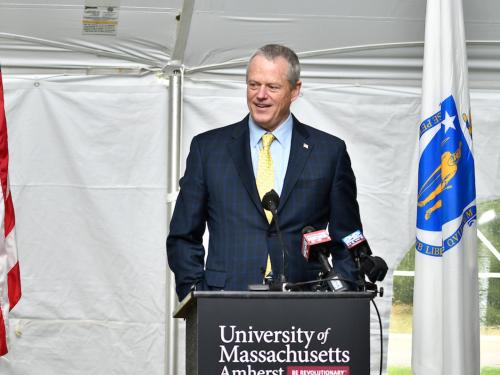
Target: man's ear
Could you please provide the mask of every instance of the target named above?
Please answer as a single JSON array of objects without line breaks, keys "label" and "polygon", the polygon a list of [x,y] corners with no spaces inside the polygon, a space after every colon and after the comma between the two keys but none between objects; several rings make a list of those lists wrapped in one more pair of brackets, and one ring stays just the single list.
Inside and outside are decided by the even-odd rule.
[{"label": "man's ear", "polygon": [[302,83],[299,79],[299,81],[297,81],[295,86],[292,90],[292,102],[296,100],[298,97],[300,93]]}]

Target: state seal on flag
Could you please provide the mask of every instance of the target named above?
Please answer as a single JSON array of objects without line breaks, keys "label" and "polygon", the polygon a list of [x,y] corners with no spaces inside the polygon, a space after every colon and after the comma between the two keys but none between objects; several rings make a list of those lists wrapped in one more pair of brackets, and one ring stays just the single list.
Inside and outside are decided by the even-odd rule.
[{"label": "state seal on flag", "polygon": [[[452,95],[441,102],[439,111],[420,124],[420,140],[422,148],[419,165],[417,216],[417,228],[420,234],[417,238],[416,250],[424,254],[434,256],[440,256],[446,251],[452,248],[460,242],[465,225],[471,226],[476,218],[474,174],[474,161],[470,146],[471,133],[470,115],[462,114],[469,141],[463,131],[455,101]],[[441,244],[436,244],[436,241],[427,242],[425,238],[425,232],[434,238],[433,233],[441,235]]]}]

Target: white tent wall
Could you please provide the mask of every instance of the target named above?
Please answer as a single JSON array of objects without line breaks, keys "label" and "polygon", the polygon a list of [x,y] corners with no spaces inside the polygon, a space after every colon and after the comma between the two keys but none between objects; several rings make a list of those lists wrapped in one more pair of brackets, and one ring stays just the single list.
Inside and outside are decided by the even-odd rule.
[{"label": "white tent wall", "polygon": [[165,338],[165,277],[166,193],[167,87],[152,75],[142,78],[102,78],[76,77],[66,78],[6,77],[4,84],[10,148],[10,179],[17,220],[17,235],[22,275],[23,297],[10,317],[9,336],[10,353],[0,360],[0,374],[163,374]]},{"label": "white tent wall", "polygon": [[[370,241],[373,251],[378,255],[384,257],[391,267],[391,274],[399,260],[410,247],[414,238],[415,199],[417,148],[420,97],[417,89],[402,89],[374,88],[349,85],[311,84],[305,81],[300,98],[292,106],[293,112],[301,121],[345,139],[351,158],[354,171],[357,177],[358,194],[365,234]],[[184,149],[188,150],[188,142],[193,135],[201,131],[238,121],[246,114],[245,91],[244,82],[210,82],[210,87],[201,82],[185,82],[185,123],[195,126],[193,133],[186,134],[184,138]],[[387,355],[387,344],[392,292],[392,279],[390,275],[382,285],[386,290],[385,298],[377,298],[376,302],[383,318],[384,338],[384,351]],[[372,374],[379,374],[380,344],[379,325],[374,308],[371,319],[371,362]]]},{"label": "white tent wall", "polygon": [[[385,358],[387,358],[387,347],[389,320],[392,301],[392,274],[401,259],[414,243],[415,237],[417,172],[418,158],[418,126],[420,119],[420,89],[412,87],[386,86],[341,85],[328,83],[309,83],[305,80],[301,95],[292,107],[293,113],[302,121],[344,139],[351,157],[352,165],[357,178],[358,196],[365,233],[375,254],[383,257],[389,265],[390,271],[384,282],[379,284],[385,288],[385,297],[376,299],[383,321]],[[184,103],[186,129],[183,139],[183,150],[189,150],[189,143],[193,136],[201,132],[238,121],[246,114],[245,85],[243,81],[203,81],[186,79]],[[472,104],[475,128],[475,145],[477,165],[477,189],[479,202],[500,196],[500,151],[500,136],[497,119],[500,114],[500,108],[495,103],[500,93],[488,91],[472,92]],[[372,308],[371,321],[371,374],[378,374],[380,353],[379,328],[376,312]]]},{"label": "white tent wall", "polygon": [[[0,59],[3,69],[11,160],[10,178],[17,218],[17,231],[24,297],[9,317],[10,354],[0,359],[0,373],[9,375],[68,374],[161,374],[173,364],[167,362],[165,327],[170,321],[172,291],[166,287],[165,237],[167,232],[167,177],[168,100],[166,82],[147,72],[170,71],[181,65],[185,70],[184,109],[180,162],[182,171],[192,137],[200,132],[240,120],[246,113],[244,63],[255,48],[269,42],[285,43],[298,51],[303,63],[304,90],[292,109],[301,120],[346,140],[356,177],[365,232],[375,253],[385,258],[392,269],[383,284],[387,296],[376,300],[382,310],[386,345],[394,268],[414,241],[417,151],[425,0],[391,0],[315,1],[313,7],[309,2],[286,0],[241,2],[232,0],[122,0],[117,35],[82,35],[83,0],[61,0],[55,5],[39,0],[0,1]],[[468,46],[475,147],[478,201],[500,198],[500,16],[500,6],[497,0],[464,0]],[[372,316],[372,374],[378,369],[378,331],[376,318]],[[181,338],[176,357],[182,370],[184,349]]]},{"label": "white tent wall", "polygon": [[[81,77],[44,78],[7,76],[5,80],[11,162],[11,184],[17,215],[18,241],[23,274],[24,297],[10,316],[10,353],[0,360],[0,367],[8,374],[127,374],[140,373],[161,374],[164,370],[164,325],[170,314],[165,309],[165,263],[164,242],[166,229],[166,153],[167,91],[164,83],[151,76],[141,78],[121,77],[97,78]],[[385,258],[393,269],[413,242],[416,150],[419,115],[419,90],[414,88],[306,83],[301,96],[292,109],[300,119],[346,139],[358,182],[359,197],[365,230],[375,252]],[[185,79],[183,161],[192,137],[202,131],[239,120],[246,112],[244,81],[240,80],[216,82]],[[499,197],[499,142],[497,120],[500,116],[499,93],[490,91],[472,92],[474,115],[479,200]],[[387,335],[392,281],[389,276],[382,284],[388,293],[378,303],[384,317],[384,327]],[[372,366],[376,374],[378,343],[376,319],[372,317]]]}]

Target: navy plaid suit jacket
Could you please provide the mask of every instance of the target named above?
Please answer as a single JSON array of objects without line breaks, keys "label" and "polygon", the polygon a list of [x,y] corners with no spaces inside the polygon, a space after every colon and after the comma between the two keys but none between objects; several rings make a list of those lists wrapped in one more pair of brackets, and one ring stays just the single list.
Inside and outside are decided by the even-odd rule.
[{"label": "navy plaid suit jacket", "polygon": [[[169,266],[175,274],[177,294],[180,300],[185,297],[194,284],[201,290],[247,290],[249,284],[262,283],[267,257],[269,252],[275,275],[281,269],[282,255],[274,225],[267,222],[257,191],[250,154],[248,116],[240,122],[200,134],[193,138],[184,176],[180,181],[180,188],[167,240],[167,251]],[[278,209],[280,229],[289,253],[287,281],[298,282],[316,279],[321,265],[306,262],[300,252],[301,232],[307,224],[319,230],[329,225],[329,231],[334,243],[333,257],[335,270],[345,277],[355,281],[356,271],[352,259],[340,242],[341,238],[358,229],[362,229],[357,201],[355,180],[345,143],[338,138],[301,123],[294,117],[290,156]],[[207,225],[209,232],[209,242],[206,262],[202,238]]]}]

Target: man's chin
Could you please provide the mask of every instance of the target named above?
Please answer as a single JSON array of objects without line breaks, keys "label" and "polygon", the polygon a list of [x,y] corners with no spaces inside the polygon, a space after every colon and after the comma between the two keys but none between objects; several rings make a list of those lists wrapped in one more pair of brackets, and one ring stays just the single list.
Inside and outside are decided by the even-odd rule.
[{"label": "man's chin", "polygon": [[253,114],[252,113],[252,118],[255,123],[259,126],[264,129],[269,129],[273,127],[272,121],[273,120],[266,116],[260,116]]},{"label": "man's chin", "polygon": [[256,121],[254,119],[254,121],[257,125],[263,129],[270,131],[273,131],[275,127],[274,125],[268,122],[264,122]]}]

